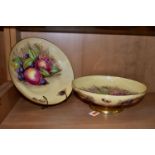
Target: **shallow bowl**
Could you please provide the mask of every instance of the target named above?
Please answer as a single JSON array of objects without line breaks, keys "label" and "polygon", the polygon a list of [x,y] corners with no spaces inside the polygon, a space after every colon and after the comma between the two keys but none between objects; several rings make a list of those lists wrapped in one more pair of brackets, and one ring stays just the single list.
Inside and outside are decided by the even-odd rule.
[{"label": "shallow bowl", "polygon": [[[124,108],[124,107],[132,105],[136,103],[145,95],[147,88],[145,85],[137,81],[120,77],[111,76],[93,75],[91,76],[86,76],[78,78],[73,81],[73,89],[79,96],[79,97],[96,105],[96,109],[104,110],[109,111],[109,109],[113,111],[118,111],[119,108]],[[118,88],[121,89],[126,90],[133,93],[126,95],[115,95],[103,94],[99,94],[92,92],[89,91],[89,88],[94,87],[102,87],[102,86]]]}]

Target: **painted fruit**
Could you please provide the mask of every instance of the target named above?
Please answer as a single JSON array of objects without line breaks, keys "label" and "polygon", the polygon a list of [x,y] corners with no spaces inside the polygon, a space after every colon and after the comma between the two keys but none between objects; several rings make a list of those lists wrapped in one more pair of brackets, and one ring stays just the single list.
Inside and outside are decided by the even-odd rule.
[{"label": "painted fruit", "polygon": [[48,83],[47,82],[43,77],[40,81],[40,85],[44,85]]},{"label": "painted fruit", "polygon": [[29,54],[27,53],[25,53],[23,57],[24,58],[26,59],[29,58]]},{"label": "painted fruit", "polygon": [[40,73],[37,69],[33,68],[29,68],[25,70],[24,75],[25,80],[30,83],[34,85],[39,85],[41,78],[42,78]]},{"label": "painted fruit", "polygon": [[25,80],[24,79],[24,75],[21,73],[18,74],[18,79],[21,81]]},{"label": "painted fruit", "polygon": [[51,71],[51,68],[52,64],[50,60],[48,59],[40,58],[42,59],[38,59],[36,62],[36,67],[39,68],[43,68],[49,72]]}]

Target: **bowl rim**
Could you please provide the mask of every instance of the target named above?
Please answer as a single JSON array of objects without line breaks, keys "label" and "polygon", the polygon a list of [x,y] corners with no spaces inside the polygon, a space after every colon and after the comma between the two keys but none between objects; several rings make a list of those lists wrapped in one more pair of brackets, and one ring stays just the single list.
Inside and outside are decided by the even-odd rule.
[{"label": "bowl rim", "polygon": [[[132,79],[122,77],[118,76],[104,75],[89,75],[85,76],[79,77],[73,80],[72,83],[73,90],[76,90],[74,91],[78,90],[84,92],[86,92],[91,95],[92,94],[99,95],[97,96],[102,96],[107,97],[105,96],[110,97],[117,97],[115,98],[122,97],[127,97],[131,96],[129,97],[134,96],[141,95],[145,95],[147,91],[147,87],[146,84],[143,83]],[[82,79],[80,78],[94,77],[98,77],[96,76],[101,77],[106,77],[119,78],[132,81],[135,82],[136,82],[144,86],[145,88],[146,89],[142,92],[134,94],[126,95],[116,95],[102,94],[95,93],[83,90],[83,89],[75,87],[74,81],[75,82],[77,80]]]}]

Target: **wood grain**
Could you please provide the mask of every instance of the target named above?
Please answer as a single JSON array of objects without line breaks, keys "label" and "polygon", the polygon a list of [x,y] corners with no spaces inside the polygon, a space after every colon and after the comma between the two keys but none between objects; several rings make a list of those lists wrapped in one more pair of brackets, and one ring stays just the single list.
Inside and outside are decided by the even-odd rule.
[{"label": "wood grain", "polygon": [[32,37],[39,37],[44,38],[52,42],[62,49],[67,56],[71,62],[76,77],[87,75],[96,74],[101,74],[119,76],[130,78],[137,80],[144,83],[148,86],[148,92],[155,92],[155,86],[154,82],[155,72],[155,60],[154,62],[155,54],[155,36],[139,36],[117,35],[93,34],[87,34],[65,33],[53,33],[47,32],[49,33],[41,32],[21,32],[21,38]]},{"label": "wood grain", "polygon": [[5,27],[4,30],[4,44],[5,52],[3,56],[5,63],[3,64],[5,64],[6,78],[7,80],[11,80],[8,67],[9,57],[11,51],[11,47],[10,32],[10,28],[9,27]]},{"label": "wood grain", "polygon": [[0,124],[3,120],[11,110],[16,103],[17,101],[20,97],[20,95],[16,88],[15,88],[11,82],[7,82],[0,86]]},{"label": "wood grain", "polygon": [[20,32],[18,31],[19,30],[13,27],[10,27],[10,44],[12,49],[13,47],[20,39]]},{"label": "wood grain", "polygon": [[113,34],[120,35],[118,34],[127,35],[143,35],[148,36],[146,35],[154,36],[155,34],[155,27],[153,26],[36,26],[26,27],[22,26],[20,27],[14,27],[18,30],[21,31],[25,31],[42,32],[52,32],[75,33],[82,33],[99,34]]},{"label": "wood grain", "polygon": [[154,105],[155,98],[155,94],[154,93],[150,94],[147,94],[145,98],[141,102],[134,106],[126,109],[120,113],[113,115],[106,116],[102,114],[95,117],[90,116],[88,113],[92,111],[88,105],[72,94],[72,95],[67,101],[57,105],[42,109],[42,107],[33,103],[22,97],[20,99],[2,123],[1,122],[0,128],[61,128],[65,129],[76,128],[84,129],[89,128],[124,128],[122,129],[131,128],[155,128],[155,103]]},{"label": "wood grain", "polygon": [[1,32],[0,30],[0,59],[1,57],[0,66],[0,85],[6,81],[6,71],[5,68],[6,70],[5,58],[4,60],[5,54],[4,39],[4,35],[3,28]]}]

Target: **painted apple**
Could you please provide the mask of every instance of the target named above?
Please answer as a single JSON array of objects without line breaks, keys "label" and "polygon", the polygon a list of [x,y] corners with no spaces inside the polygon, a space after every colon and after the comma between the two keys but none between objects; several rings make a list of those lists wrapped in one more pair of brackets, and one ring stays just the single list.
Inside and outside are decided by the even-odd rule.
[{"label": "painted apple", "polygon": [[40,73],[36,68],[31,68],[31,67],[27,69],[26,69],[24,73],[24,77],[26,81],[34,85],[39,85],[40,81],[42,77]]},{"label": "painted apple", "polygon": [[51,71],[52,63],[47,57],[47,59],[43,58],[39,59],[36,61],[36,67],[39,68],[43,68],[49,72]]}]

